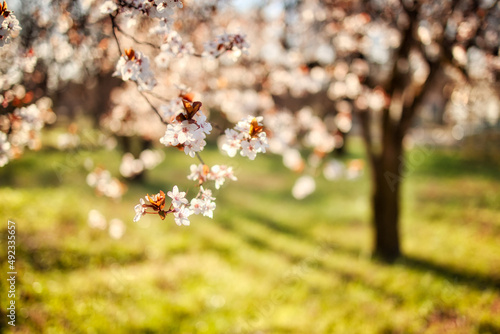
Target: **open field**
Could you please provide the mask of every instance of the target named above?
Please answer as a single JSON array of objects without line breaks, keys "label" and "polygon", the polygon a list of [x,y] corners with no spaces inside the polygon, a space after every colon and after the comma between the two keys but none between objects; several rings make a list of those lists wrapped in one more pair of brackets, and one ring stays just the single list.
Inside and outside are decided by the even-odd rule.
[{"label": "open field", "polygon": [[[28,152],[21,160],[12,162],[0,170],[0,231],[2,267],[1,324],[5,329],[6,289],[4,274],[8,271],[6,261],[7,219],[16,221],[17,313],[16,333],[419,333],[500,333],[500,168],[494,165],[465,159],[456,153],[430,150],[410,170],[403,186],[403,247],[406,257],[392,266],[370,260],[369,191],[368,170],[361,179],[330,182],[319,176],[316,193],[302,201],[295,200],[289,193],[296,176],[283,167],[278,156],[260,156],[253,162],[239,157],[231,160],[215,151],[207,151],[203,156],[208,164],[227,163],[235,165],[239,181],[226,183],[216,194],[218,204],[213,219],[195,216],[190,227],[178,227],[169,216],[164,222],[154,216],[147,216],[133,224],[134,206],[145,193],[171,189],[174,182],[185,188],[192,185],[185,177],[193,160],[174,150],[166,150],[166,160],[149,174],[143,184],[131,184],[121,203],[98,197],[85,182],[86,172],[81,163],[89,157],[118,175],[119,153],[104,151],[61,152],[48,150],[40,153]],[[88,211],[96,208],[109,219],[120,218],[126,225],[126,233],[116,241],[104,230],[91,229],[87,224]],[[361,156],[361,148],[354,144],[347,159]]]}]

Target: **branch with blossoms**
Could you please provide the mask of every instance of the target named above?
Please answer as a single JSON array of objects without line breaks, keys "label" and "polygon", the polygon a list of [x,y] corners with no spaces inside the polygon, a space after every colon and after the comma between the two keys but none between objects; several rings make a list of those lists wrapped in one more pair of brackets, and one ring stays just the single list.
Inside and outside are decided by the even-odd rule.
[{"label": "branch with blossoms", "polygon": [[[189,202],[185,192],[180,190],[176,184],[171,191],[160,190],[157,194],[151,195],[147,194],[135,207],[135,222],[147,214],[158,215],[163,221],[167,215],[172,215],[177,225],[190,225],[190,215],[199,214],[212,218],[216,206],[212,191],[206,187],[206,182],[215,181],[215,188],[219,189],[226,180],[236,180],[232,168],[224,165],[215,165],[210,167],[204,163],[200,153],[207,144],[205,138],[212,132],[212,125],[201,111],[202,102],[193,100],[193,95],[181,91],[177,99],[167,101],[161,96],[161,100],[170,103],[164,110],[156,107],[146,96],[145,92],[157,97],[152,91],[157,82],[151,69],[149,58],[140,51],[130,48],[124,50],[117,63],[114,75],[125,81],[134,81],[139,92],[151,108],[159,117],[161,122],[166,125],[165,133],[158,141],[168,147],[175,147],[191,157],[199,159],[200,165],[193,164],[188,179],[197,182],[198,192]],[[161,51],[154,61],[160,66],[168,62],[168,58],[188,56],[217,58],[226,53],[230,53],[234,59],[247,52],[248,46],[244,36],[239,34],[224,34],[209,42],[204,44],[204,52],[195,53],[192,43],[185,43],[176,31],[170,30],[174,10],[183,7],[182,1],[173,0],[165,1],[157,0],[131,1],[121,0],[117,2],[106,1],[101,8],[101,13],[109,15],[112,25],[112,33],[119,50],[122,50],[117,31],[138,44],[151,46]],[[264,130],[261,117],[256,118],[250,117],[242,120],[232,130],[226,130],[227,151],[229,156],[235,156],[235,150],[240,150],[240,154],[253,160],[258,153],[265,153],[268,146],[266,134]],[[140,15],[159,20],[159,30],[165,31],[164,42],[160,47],[148,42],[142,42],[122,29],[117,22],[118,15],[127,12],[131,15]]]},{"label": "branch with blossoms", "polygon": [[21,29],[19,22],[15,16],[12,11],[8,10],[5,0],[0,6],[0,47],[10,43],[13,37],[15,37]]}]

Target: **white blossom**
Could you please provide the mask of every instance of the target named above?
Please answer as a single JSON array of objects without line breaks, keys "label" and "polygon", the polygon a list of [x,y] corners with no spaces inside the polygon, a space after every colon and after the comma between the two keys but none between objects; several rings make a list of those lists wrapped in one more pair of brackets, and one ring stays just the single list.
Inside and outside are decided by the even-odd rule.
[{"label": "white blossom", "polygon": [[131,80],[137,82],[139,91],[145,91],[152,90],[156,84],[156,80],[153,73],[150,68],[149,58],[140,52],[130,49],[125,51],[125,54],[121,56],[116,66],[116,69],[112,76],[119,76],[125,81]]},{"label": "white blossom", "polygon": [[186,196],[186,192],[179,192],[178,186],[174,186],[172,191],[167,192],[167,194],[172,200],[172,204],[174,208],[179,208],[183,205],[188,203],[188,200],[184,197]]},{"label": "white blossom", "polygon": [[225,52],[229,51],[231,56],[233,60],[237,60],[242,54],[248,54],[249,43],[245,39],[245,35],[239,34],[229,34],[225,33],[216,37],[217,38],[213,41],[204,44],[204,56],[218,57]]},{"label": "white blossom", "polygon": [[118,7],[117,6],[113,1],[109,0],[107,1],[105,1],[100,7],[101,14],[106,15],[111,14],[115,11],[116,11]]},{"label": "white blossom", "polygon": [[197,114],[192,116],[187,115],[187,117],[191,117],[193,118],[180,121],[177,119],[173,119],[171,123],[167,125],[167,128],[164,136],[159,141],[166,146],[180,146],[188,156],[194,157],[196,153],[202,151],[206,145],[205,137],[211,132],[212,128],[211,124],[206,121],[206,116],[202,114]]},{"label": "white blossom", "polygon": [[0,12],[0,47],[2,47],[6,44],[9,44],[12,38],[16,36],[21,29],[19,22],[15,16],[12,11],[7,10],[5,2],[4,2],[1,8]]},{"label": "white blossom", "polygon": [[144,199],[140,198],[140,203],[135,206],[134,209],[136,214],[133,220],[135,222],[139,221],[141,217],[145,215],[146,213],[146,207],[144,206],[145,202]]},{"label": "white blossom", "polygon": [[215,181],[215,188],[218,189],[224,184],[226,179],[228,179],[236,181],[237,179],[233,172],[233,168],[225,165],[215,165],[211,168],[209,176],[210,179]]},{"label": "white blossom", "polygon": [[0,131],[0,167],[1,167],[5,166],[8,162],[9,161],[10,151],[11,145],[7,138],[7,135],[3,132]]},{"label": "white blossom", "polygon": [[235,156],[239,149],[240,151],[240,155],[245,156],[253,161],[258,153],[265,153],[269,146],[266,133],[262,130],[263,126],[262,124],[263,118],[262,116],[257,117],[249,116],[237,123],[233,129],[226,129],[224,138],[220,143],[220,149],[225,152],[231,157]]},{"label": "white blossom", "polygon": [[194,213],[193,212],[192,210],[186,206],[181,206],[181,207],[174,209],[176,210],[172,213],[174,214],[174,219],[177,225],[182,226],[180,225],[184,225],[186,226],[190,225],[190,220],[187,218]]}]

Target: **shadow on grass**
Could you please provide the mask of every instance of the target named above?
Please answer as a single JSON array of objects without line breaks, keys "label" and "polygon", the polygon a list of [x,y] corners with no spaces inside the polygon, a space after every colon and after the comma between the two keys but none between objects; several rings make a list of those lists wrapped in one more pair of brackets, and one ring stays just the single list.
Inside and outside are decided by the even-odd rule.
[{"label": "shadow on grass", "polygon": [[[459,177],[478,177],[487,178],[500,181],[500,173],[498,169],[498,165],[490,161],[492,160],[477,159],[463,156],[460,152],[449,151],[449,152],[440,151],[438,152],[433,152],[424,162],[421,166],[418,166],[415,171],[420,175],[436,177],[456,178]],[[407,153],[411,157],[412,152],[411,151]]]},{"label": "shadow on grass", "polygon": [[417,257],[413,255],[406,255],[397,263],[406,266],[410,269],[417,270],[423,272],[431,272],[454,283],[463,284],[479,289],[489,288],[492,289],[500,290],[500,277],[489,276],[482,274],[469,272],[433,262],[430,260]]},{"label": "shadow on grass", "polygon": [[[436,275],[446,279],[454,283],[463,284],[479,289],[489,288],[493,289],[500,290],[500,277],[471,272],[458,268],[454,268],[412,255],[407,255],[397,262],[397,263],[422,272],[431,272]],[[276,232],[295,238],[315,244],[321,243],[317,239],[301,230],[288,227],[268,217],[258,214],[254,211],[249,211],[244,214],[253,220],[266,226]],[[337,244],[329,241],[323,243],[331,250],[346,255],[357,258],[361,254],[361,250],[343,245]],[[258,245],[262,247],[263,240],[258,240]],[[297,261],[296,256],[292,256],[294,260]],[[254,240],[253,244],[257,244]]]},{"label": "shadow on grass", "polygon": [[[416,270],[422,272],[430,272],[434,275],[445,279],[456,284],[463,284],[473,288],[481,290],[486,288],[500,290],[500,277],[471,272],[458,268],[453,268],[444,264],[440,264],[413,255],[411,256],[405,256],[396,262],[395,265],[402,265],[411,270]],[[245,212],[246,217],[252,219],[255,223],[264,225],[275,232],[307,243],[312,246],[317,245],[337,254],[346,256],[357,259],[363,251],[354,247],[350,247],[330,241],[323,241],[319,240],[299,229],[292,228],[284,225],[268,217],[260,215],[254,211]],[[284,257],[293,265],[309,260],[307,255],[302,256],[290,253],[285,251],[281,248],[274,247],[267,238],[250,235],[240,230],[232,224],[230,220],[225,220],[220,222],[223,228],[236,234],[245,242],[251,246],[258,249],[276,253]],[[392,300],[396,303],[401,303],[405,298],[391,291],[387,291],[381,286],[375,285],[369,282],[365,282],[362,277],[352,273],[344,272],[338,268],[331,268],[322,261],[314,261],[313,267],[319,270],[326,271],[338,276],[342,281],[349,282],[355,282],[371,290],[377,291],[382,295]],[[393,266],[383,262],[379,262],[378,265],[389,266]]]},{"label": "shadow on grass", "polygon": [[[140,250],[117,248],[110,248],[98,251],[88,251],[72,248],[67,245],[55,243],[48,243],[39,239],[36,234],[17,232],[16,238],[19,242],[16,249],[19,260],[24,262],[36,271],[50,271],[55,270],[64,271],[68,271],[92,267],[105,267],[116,264],[123,265],[146,261],[146,254]],[[7,240],[7,231],[0,231],[0,236],[3,240]]]}]

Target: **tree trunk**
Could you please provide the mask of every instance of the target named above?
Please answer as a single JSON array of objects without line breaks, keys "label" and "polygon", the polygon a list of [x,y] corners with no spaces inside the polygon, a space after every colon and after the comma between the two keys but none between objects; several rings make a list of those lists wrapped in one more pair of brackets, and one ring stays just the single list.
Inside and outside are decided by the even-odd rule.
[{"label": "tree trunk", "polygon": [[373,188],[372,199],[374,238],[374,256],[380,259],[391,262],[401,255],[399,232],[400,185],[402,178],[401,174],[403,157],[402,152],[402,143],[397,136],[392,136],[386,135],[384,139],[383,149],[376,163],[372,166],[373,174]]}]

